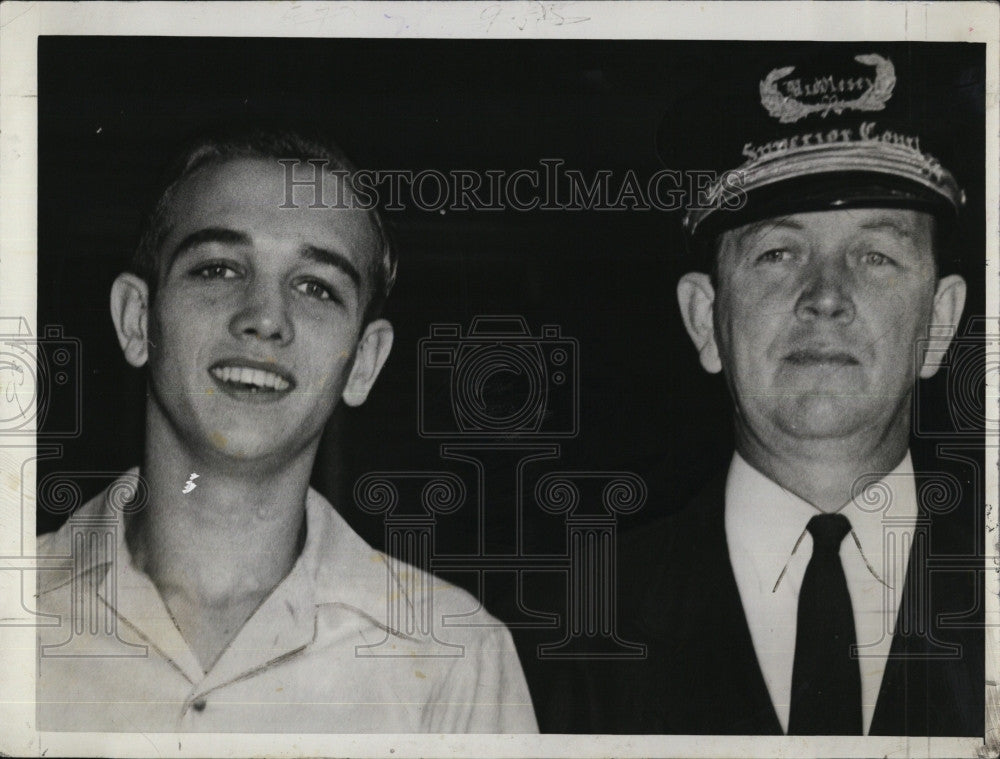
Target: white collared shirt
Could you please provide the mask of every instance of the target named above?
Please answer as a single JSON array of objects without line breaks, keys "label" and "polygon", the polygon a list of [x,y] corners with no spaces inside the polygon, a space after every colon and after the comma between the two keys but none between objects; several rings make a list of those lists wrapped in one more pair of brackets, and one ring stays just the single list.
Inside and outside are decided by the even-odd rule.
[{"label": "white collared shirt", "polygon": [[[437,732],[538,732],[522,670],[508,630],[464,591],[370,548],[319,494],[310,488],[306,503],[307,534],[303,550],[292,569],[255,612],[207,673],[182,637],[151,580],[134,565],[125,540],[122,516],[109,506],[107,494],[114,486],[80,508],[60,531],[39,538],[38,549],[50,567],[63,555],[65,567],[39,572],[39,612],[52,615],[53,626],[41,627],[37,698],[39,727],[46,730],[149,732],[398,733]],[[81,535],[103,535],[107,541],[78,540]]]},{"label": "white collared shirt", "polygon": [[[737,453],[733,457],[726,486],[725,529],[729,554],[757,658],[772,701],[783,730],[787,732],[796,635],[798,592],[812,552],[812,538],[805,528],[811,517],[822,512],[757,471]],[[850,521],[854,533],[843,538],[840,555],[852,603],[860,660],[864,734],[869,732],[893,635],[917,516],[916,490],[911,459],[908,452],[897,468],[845,505],[841,511]]]}]

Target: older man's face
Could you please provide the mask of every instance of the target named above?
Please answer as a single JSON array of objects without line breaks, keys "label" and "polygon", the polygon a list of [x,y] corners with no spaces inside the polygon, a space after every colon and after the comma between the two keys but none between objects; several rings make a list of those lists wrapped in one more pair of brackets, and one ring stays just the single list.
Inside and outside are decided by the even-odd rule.
[{"label": "older man's face", "polygon": [[[846,438],[863,428],[887,428],[909,414],[909,401],[916,376],[933,374],[933,367],[925,367],[919,346],[925,344],[941,287],[937,280],[932,245],[933,219],[923,212],[895,209],[847,209],[795,214],[745,226],[725,233],[719,244],[717,281],[711,305],[711,341],[735,400],[739,424],[748,426],[755,436],[766,441],[782,436],[800,439]],[[960,282],[964,301],[964,284],[956,276],[940,283],[948,287]]]}]

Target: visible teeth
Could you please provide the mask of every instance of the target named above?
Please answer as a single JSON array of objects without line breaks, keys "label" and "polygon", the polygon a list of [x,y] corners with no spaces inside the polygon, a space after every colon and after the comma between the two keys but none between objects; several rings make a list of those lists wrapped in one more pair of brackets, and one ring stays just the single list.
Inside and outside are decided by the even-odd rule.
[{"label": "visible teeth", "polygon": [[214,367],[211,371],[214,376],[225,383],[248,385],[255,389],[265,389],[279,391],[287,390],[290,386],[289,382],[275,373],[264,370],[235,366]]}]

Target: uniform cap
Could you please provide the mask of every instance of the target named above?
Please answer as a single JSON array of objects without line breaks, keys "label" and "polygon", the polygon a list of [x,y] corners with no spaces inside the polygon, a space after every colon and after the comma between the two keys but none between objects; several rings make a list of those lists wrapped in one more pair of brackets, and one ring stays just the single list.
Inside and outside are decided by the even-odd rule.
[{"label": "uniform cap", "polygon": [[947,164],[964,129],[975,128],[974,103],[961,101],[971,76],[967,67],[942,65],[942,55],[923,56],[909,45],[880,50],[873,43],[814,44],[747,52],[745,62],[730,58],[716,62],[689,97],[679,100],[663,120],[658,137],[660,152],[668,166],[710,172],[712,179],[689,203],[684,219],[685,234],[692,243],[713,239],[720,232],[755,221],[791,213],[853,207],[885,207],[921,209],[948,223],[955,223],[966,196]]}]

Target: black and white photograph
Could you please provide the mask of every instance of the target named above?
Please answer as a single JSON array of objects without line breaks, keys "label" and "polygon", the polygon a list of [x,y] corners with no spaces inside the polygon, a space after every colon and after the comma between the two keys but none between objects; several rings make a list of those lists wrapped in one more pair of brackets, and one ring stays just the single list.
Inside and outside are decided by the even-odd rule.
[{"label": "black and white photograph", "polygon": [[998,6],[985,3],[55,3],[5,3],[0,76],[0,463],[3,477],[0,644],[5,755],[690,756],[997,756],[997,496]]}]

